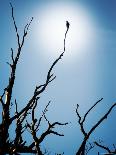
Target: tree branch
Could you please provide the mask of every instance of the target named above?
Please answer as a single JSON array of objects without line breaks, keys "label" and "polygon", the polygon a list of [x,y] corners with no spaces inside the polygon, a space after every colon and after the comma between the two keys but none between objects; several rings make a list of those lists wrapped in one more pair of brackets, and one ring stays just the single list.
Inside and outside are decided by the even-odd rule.
[{"label": "tree branch", "polygon": [[[42,134],[40,137],[39,139],[38,137],[38,142],[39,144],[45,139],[47,135],[52,134],[54,134],[60,136],[65,136],[63,134],[59,134],[58,132],[51,130],[54,128],[55,128],[56,125],[61,125],[59,126],[63,125],[67,125],[69,123],[63,123],[55,122],[52,124],[49,123],[48,125],[49,125],[47,130],[43,133]],[[34,142],[28,147],[32,149],[35,145],[34,146]]]},{"label": "tree branch", "polygon": [[86,136],[87,134],[85,130],[82,122],[81,123],[82,118],[79,113],[78,111],[79,105],[77,103],[76,113],[78,117],[78,122],[80,126],[81,130],[81,131],[86,138]]},{"label": "tree branch", "polygon": [[102,98],[96,102],[85,114],[83,120],[82,119],[81,123],[84,123],[85,120],[90,111],[99,103],[104,99]]},{"label": "tree branch", "polygon": [[111,153],[110,149],[107,147],[98,143],[99,142],[94,142],[95,144],[96,145],[101,148],[105,150],[109,153]]},{"label": "tree branch", "polygon": [[[51,74],[52,71],[55,66],[58,62],[63,56],[65,51],[63,52],[59,55],[59,56],[52,64],[47,74],[46,82],[42,85],[36,87],[34,91],[34,95],[32,97],[29,101],[27,105],[18,113],[19,114],[14,116],[10,119],[10,123],[12,123],[13,119],[14,120],[25,112],[26,109],[28,111],[31,107],[32,109],[33,103],[32,105],[33,102],[36,98],[37,97],[42,93],[44,92],[49,83],[53,81],[56,77],[57,76],[52,77],[53,75],[54,74]],[[67,29],[65,35],[65,39],[66,41],[66,36],[68,31]],[[65,48],[65,43],[64,46]],[[52,78],[51,80],[51,76]]]},{"label": "tree branch", "polygon": [[95,107],[98,103],[102,101],[103,98],[102,98],[96,102],[85,114],[83,118],[83,120],[78,111],[79,104],[78,106],[77,104],[76,113],[79,119],[78,122],[80,126],[81,130],[82,134],[83,132],[84,138],[79,149],[76,154],[77,155],[84,155],[86,150],[86,147],[85,147],[88,140],[90,136],[99,125],[106,119],[107,119],[108,115],[110,114],[112,110],[116,105],[116,103],[113,104],[105,114],[106,115],[103,115],[99,121],[94,125],[93,124],[93,128],[92,126],[91,129],[87,132],[85,131],[83,123],[85,122],[87,116],[94,107],[95,109]]},{"label": "tree branch", "polygon": [[106,118],[107,120],[108,115],[110,114],[112,110],[116,105],[116,103],[114,103],[103,117],[92,127],[88,134],[88,136],[92,134],[91,133],[103,122]]}]

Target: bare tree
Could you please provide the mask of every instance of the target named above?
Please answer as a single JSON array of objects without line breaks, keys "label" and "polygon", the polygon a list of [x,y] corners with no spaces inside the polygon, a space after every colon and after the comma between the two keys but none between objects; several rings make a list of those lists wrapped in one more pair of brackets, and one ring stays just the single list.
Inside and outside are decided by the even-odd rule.
[{"label": "bare tree", "polygon": [[[47,73],[46,80],[44,83],[36,87],[30,99],[22,109],[18,111],[18,104],[16,98],[14,102],[15,107],[13,116],[11,116],[11,113],[10,108],[12,105],[12,94],[15,82],[16,76],[16,71],[20,56],[22,52],[22,49],[24,45],[31,23],[33,20],[33,16],[30,21],[30,22],[25,25],[22,38],[19,34],[16,22],[14,15],[14,9],[11,3],[10,4],[12,12],[12,18],[16,34],[17,42],[18,47],[16,52],[16,56],[14,56],[14,50],[15,49],[11,48],[11,58],[12,62],[11,63],[7,62],[7,63],[10,67],[11,70],[9,78],[9,82],[7,86],[4,90],[2,95],[0,96],[0,100],[2,112],[2,115],[0,116],[2,121],[0,125],[0,155],[8,154],[12,155],[13,154],[17,155],[21,153],[34,153],[39,155],[48,154],[52,154],[45,149],[45,151],[42,150],[40,145],[48,135],[52,135],[51,134],[59,136],[64,136],[64,134],[59,133],[55,131],[55,127],[60,126],[64,126],[68,124],[69,123],[52,122],[49,121],[46,114],[51,101],[49,101],[39,118],[36,118],[35,112],[38,107],[38,102],[40,98],[40,94],[41,94],[45,91],[47,87],[56,77],[52,72],[57,63],[61,60],[65,52],[66,47],[65,46],[67,34],[69,29],[70,25],[68,21],[66,21],[66,30],[64,38],[64,44],[63,51],[59,56],[52,64]],[[82,142],[79,148],[76,153],[76,155],[87,155],[91,149],[92,149],[96,146],[101,148],[105,150],[107,154],[116,154],[116,148],[114,144],[113,145],[114,149],[111,149],[107,146],[104,145],[99,142],[89,142],[89,138],[100,125],[109,116],[116,105],[116,103],[114,103],[102,117],[90,128],[88,132],[85,130],[84,123],[86,122],[86,118],[89,114],[97,105],[99,103],[104,99],[102,98],[99,100],[92,106],[90,108],[84,115],[83,118],[80,114],[78,110],[79,109],[79,105],[77,105],[76,112],[78,119],[78,123],[80,127],[80,129],[84,137]],[[15,137],[12,141],[9,134],[9,129],[10,129],[13,123],[15,123]],[[28,131],[33,140],[31,144],[27,144],[27,143],[23,136],[27,131]],[[38,135],[43,119],[47,124],[47,128],[39,137]],[[28,119],[29,116],[32,119]],[[64,154],[64,152],[58,155]]]},{"label": "bare tree", "polygon": [[[48,107],[50,103],[50,101],[49,101],[44,110],[40,118],[38,120],[35,116],[35,108],[36,110],[38,103],[39,98],[40,100],[40,94],[41,94],[45,91],[48,84],[52,82],[56,77],[52,72],[53,69],[58,62],[63,56],[65,51],[65,44],[67,33],[70,27],[66,28],[66,29],[64,41],[64,50],[59,56],[52,64],[49,70],[48,71],[45,83],[38,86],[37,85],[33,93],[33,94],[27,104],[19,111],[18,110],[18,104],[16,98],[15,101],[15,112],[13,116],[11,116],[10,107],[12,104],[12,94],[15,81],[16,77],[16,70],[19,59],[22,52],[22,47],[24,46],[25,40],[28,34],[29,29],[32,21],[33,21],[33,16],[30,21],[30,22],[25,25],[23,33],[22,40],[19,34],[16,22],[14,15],[14,9],[11,3],[10,4],[12,12],[12,18],[16,34],[18,47],[17,49],[16,56],[14,56],[14,51],[12,47],[11,50],[11,57],[12,63],[7,62],[11,69],[11,73],[10,73],[8,86],[4,89],[3,93],[0,97],[0,99],[2,110],[2,114],[1,118],[2,122],[0,125],[0,153],[1,155],[8,154],[31,153],[38,153],[36,154],[41,155],[43,154],[41,150],[40,145],[46,137],[47,136],[52,134],[55,135],[59,136],[63,136],[65,135],[61,134],[54,130],[55,127],[60,126],[66,125],[69,123],[65,123],[55,122],[51,123],[47,118],[46,113],[48,111]],[[33,142],[29,145],[28,146],[22,135],[25,131],[29,131],[33,139]],[[48,127],[45,132],[42,133],[38,138],[37,133],[38,131],[39,133],[40,125],[43,119],[47,122],[48,126]],[[9,130],[11,126],[14,122],[16,123],[16,127],[15,131],[16,135],[15,138],[11,141],[10,139]],[[31,114],[31,121],[27,119]]]},{"label": "bare tree", "polygon": [[104,147],[97,142],[94,142],[94,144],[89,143],[89,147],[87,144],[88,141],[90,137],[97,128],[99,128],[99,127],[104,120],[108,118],[107,117],[111,114],[111,112],[116,105],[116,103],[114,103],[102,117],[90,128],[88,132],[85,129],[84,124],[86,120],[86,118],[88,115],[92,110],[93,109],[95,108],[97,104],[101,102],[104,99],[102,98],[96,102],[93,106],[91,106],[89,110],[85,113],[83,117],[81,116],[80,115],[78,110],[79,106],[77,103],[76,113],[78,118],[78,123],[80,127],[80,129],[84,137],[84,138],[78,150],[77,151],[76,155],[85,155],[96,145],[108,151],[108,153],[113,153],[111,152],[115,153],[114,152],[116,153],[116,150],[112,151],[106,147]]}]

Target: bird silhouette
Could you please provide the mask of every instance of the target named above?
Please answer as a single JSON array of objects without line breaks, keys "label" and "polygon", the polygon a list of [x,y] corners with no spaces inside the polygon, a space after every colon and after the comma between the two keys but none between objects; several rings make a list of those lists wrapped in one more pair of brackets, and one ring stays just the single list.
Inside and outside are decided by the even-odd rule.
[{"label": "bird silhouette", "polygon": [[70,24],[67,20],[66,22],[66,26],[68,30],[70,25]]}]

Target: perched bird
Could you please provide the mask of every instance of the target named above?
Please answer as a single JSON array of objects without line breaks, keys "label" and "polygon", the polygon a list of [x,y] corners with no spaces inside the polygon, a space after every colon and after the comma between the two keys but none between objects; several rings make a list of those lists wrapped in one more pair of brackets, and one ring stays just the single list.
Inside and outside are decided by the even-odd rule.
[{"label": "perched bird", "polygon": [[66,26],[68,30],[70,25],[70,24],[67,20],[66,22]]}]

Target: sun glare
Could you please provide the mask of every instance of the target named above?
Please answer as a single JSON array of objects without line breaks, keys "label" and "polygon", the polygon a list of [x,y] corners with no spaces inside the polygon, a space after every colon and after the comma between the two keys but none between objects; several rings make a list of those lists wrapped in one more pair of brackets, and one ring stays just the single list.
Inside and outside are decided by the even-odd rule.
[{"label": "sun glare", "polygon": [[66,29],[66,20],[68,20],[70,24],[70,26],[69,31],[67,35],[66,50],[68,50],[67,54],[65,55],[69,56],[71,52],[74,57],[76,53],[77,53],[90,45],[92,41],[91,38],[93,34],[92,22],[90,17],[87,12],[86,12],[81,8],[76,8],[73,6],[64,6],[55,5],[51,6],[48,6],[42,10],[41,14],[41,18],[40,25],[38,32],[39,33],[38,35],[41,39],[41,45],[45,50],[45,51],[51,52],[52,52],[52,54],[56,55],[58,52],[63,50],[63,42],[64,36]]}]

